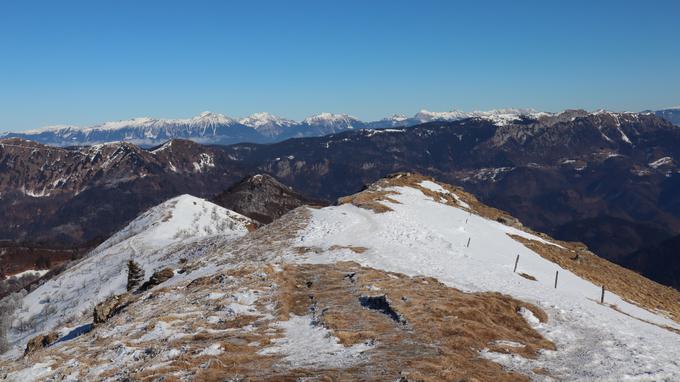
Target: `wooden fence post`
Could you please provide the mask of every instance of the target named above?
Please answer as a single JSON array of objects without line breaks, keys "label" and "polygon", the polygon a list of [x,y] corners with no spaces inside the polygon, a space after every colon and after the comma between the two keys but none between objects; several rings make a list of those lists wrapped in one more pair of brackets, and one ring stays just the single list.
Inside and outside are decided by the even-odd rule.
[{"label": "wooden fence post", "polygon": [[513,273],[516,273],[517,265],[518,267],[519,253],[516,257],[516,260],[514,266]]},{"label": "wooden fence post", "polygon": [[556,270],[555,281],[554,286],[555,290],[557,288],[558,278],[559,272],[560,271]]},{"label": "wooden fence post", "polygon": [[606,286],[602,285],[601,298],[601,304],[605,303],[604,302],[605,288],[605,287]]}]

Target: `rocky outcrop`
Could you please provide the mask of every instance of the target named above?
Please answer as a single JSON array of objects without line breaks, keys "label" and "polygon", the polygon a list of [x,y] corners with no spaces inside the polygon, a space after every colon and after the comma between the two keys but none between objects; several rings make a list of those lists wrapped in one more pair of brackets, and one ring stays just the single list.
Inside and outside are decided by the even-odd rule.
[{"label": "rocky outcrop", "polygon": [[150,279],[144,283],[142,285],[137,291],[145,291],[150,289],[166,281],[174,276],[174,271],[170,268],[164,268],[164,269],[154,272]]},{"label": "rocky outcrop", "polygon": [[31,339],[27,344],[24,352],[24,356],[30,355],[40,349],[48,347],[54,343],[59,339],[59,334],[55,332],[49,332],[51,333],[43,334],[39,335]]},{"label": "rocky outcrop", "polygon": [[98,304],[94,307],[93,321],[95,325],[103,323],[120,312],[121,311],[134,301],[134,299],[132,295],[128,293],[124,293],[124,294],[113,296]]}]

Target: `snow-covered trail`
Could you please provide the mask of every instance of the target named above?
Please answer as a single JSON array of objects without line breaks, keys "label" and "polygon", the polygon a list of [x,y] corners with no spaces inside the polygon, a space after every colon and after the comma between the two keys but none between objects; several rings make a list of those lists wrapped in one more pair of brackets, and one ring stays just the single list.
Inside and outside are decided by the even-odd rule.
[{"label": "snow-covered trail", "polygon": [[[680,380],[680,364],[676,358],[680,345],[680,336],[643,320],[680,329],[674,321],[638,307],[609,292],[605,296],[606,303],[616,305],[625,315],[599,303],[601,288],[543,258],[509,236],[511,234],[544,242],[541,238],[457,208],[437,203],[415,188],[397,187],[398,195],[389,195],[400,203],[383,202],[394,211],[380,214],[348,204],[312,211],[312,219],[308,227],[299,237],[297,245],[307,247],[320,247],[326,250],[319,254],[310,254],[302,261],[317,262],[355,261],[365,266],[413,275],[432,276],[450,286],[467,291],[496,291],[540,305],[550,316],[551,320],[537,329],[558,346],[558,352],[545,352],[539,360],[529,361],[507,356],[498,356],[509,367],[528,368],[544,367],[569,380],[632,378],[636,380],[663,380],[672,376]],[[349,250],[328,250],[332,245],[367,247],[367,251],[361,255]],[[519,272],[529,273],[538,280],[533,281],[520,277]],[[517,273],[513,273],[514,260],[519,253],[520,257]],[[558,289],[554,289],[554,276],[559,269]]]}]

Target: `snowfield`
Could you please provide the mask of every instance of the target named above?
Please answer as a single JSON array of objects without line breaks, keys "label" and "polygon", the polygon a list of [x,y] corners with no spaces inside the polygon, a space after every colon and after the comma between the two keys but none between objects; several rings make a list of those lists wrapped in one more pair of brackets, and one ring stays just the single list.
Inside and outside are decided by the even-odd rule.
[{"label": "snowfield", "polygon": [[79,262],[65,272],[50,280],[23,298],[22,305],[14,314],[10,339],[17,351],[22,349],[28,339],[37,334],[54,329],[72,319],[83,319],[83,323],[91,321],[92,310],[96,304],[111,296],[125,291],[127,280],[127,260],[132,259],[144,268],[146,280],[156,271],[170,265],[175,266],[181,257],[190,260],[193,252],[189,250],[191,243],[210,236],[219,235],[222,240],[232,240],[247,234],[251,219],[199,198],[182,194],[146,211],[95,249]]},{"label": "snowfield", "polygon": [[[537,368],[543,368],[566,380],[642,380],[647,381],[680,380],[680,335],[641,320],[678,329],[680,325],[667,318],[650,312],[627,302],[610,292],[606,292],[605,303],[616,305],[625,315],[599,303],[601,288],[550,262],[507,235],[516,235],[545,243],[541,238],[458,208],[436,202],[417,189],[409,187],[389,188],[399,194],[389,196],[400,203],[381,202],[394,211],[378,213],[347,204],[311,211],[312,219],[306,230],[299,235],[297,245],[303,247],[320,247],[324,251],[307,254],[304,261],[314,263],[332,263],[340,261],[355,261],[364,266],[412,275],[432,276],[452,287],[471,292],[496,291],[536,304],[546,311],[550,318],[548,323],[541,324],[528,320],[542,334],[557,345],[558,351],[546,351],[536,360],[483,351],[483,356],[538,379],[545,378],[531,372]],[[365,253],[358,254],[348,249],[330,249],[351,246],[369,248]],[[420,185],[436,192],[446,192],[434,182]],[[521,271],[536,277],[537,281],[528,280],[520,276]],[[517,273],[512,273],[516,255],[520,255]],[[555,273],[559,270],[558,289],[554,288]],[[291,257],[288,261],[298,261],[299,257]]]}]

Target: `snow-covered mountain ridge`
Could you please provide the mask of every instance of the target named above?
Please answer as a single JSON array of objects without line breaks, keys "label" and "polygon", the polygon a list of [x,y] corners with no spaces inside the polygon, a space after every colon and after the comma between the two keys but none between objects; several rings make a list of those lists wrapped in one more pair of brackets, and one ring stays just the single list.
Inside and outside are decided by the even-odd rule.
[{"label": "snow-covered mountain ridge", "polygon": [[[319,209],[299,208],[264,227],[232,241],[216,245],[184,264],[173,278],[136,298],[125,309],[87,334],[57,343],[20,360],[0,363],[9,380],[60,378],[67,380],[97,380],[173,378],[179,380],[249,379],[278,380],[309,378],[405,380],[676,380],[680,375],[680,363],[677,359],[680,309],[676,304],[680,294],[594,256],[582,245],[558,241],[527,229],[506,213],[484,205],[463,190],[419,175],[402,173],[378,181],[359,194],[340,199],[339,205]],[[604,302],[600,303],[602,285],[606,286]]]},{"label": "snow-covered mountain ridge", "polygon": [[246,142],[257,143],[265,143],[276,142],[295,137],[321,136],[353,129],[366,129],[396,127],[408,127],[424,123],[438,121],[442,122],[473,118],[480,118],[501,126],[525,119],[536,119],[562,114],[556,113],[541,112],[531,109],[497,109],[499,110],[465,112],[457,110],[445,112],[436,112],[421,110],[412,117],[396,115],[376,121],[363,121],[347,114],[322,113],[297,121],[276,116],[266,112],[256,113],[244,118],[232,118],[218,113],[204,112],[192,118],[176,119],[163,119],[147,117],[116,121],[82,127],[70,125],[57,125],[20,132],[1,133],[0,137],[10,138],[14,137],[32,140],[40,143],[58,146],[68,146],[89,145],[119,141],[125,141],[148,147],[160,144],[172,138],[190,139],[200,143],[227,144]]},{"label": "snow-covered mountain ridge", "polygon": [[146,211],[92,251],[76,264],[22,298],[21,305],[12,318],[12,330],[10,334],[10,343],[19,348],[25,346],[26,340],[37,333],[53,330],[68,323],[79,326],[84,315],[88,321],[94,305],[113,294],[119,294],[125,291],[127,273],[126,262],[131,259],[140,265],[148,278],[155,271],[169,265],[176,265],[180,258],[191,259],[201,253],[201,248],[193,246],[193,242],[218,235],[224,240],[230,241],[246,234],[253,224],[249,218],[199,198],[182,194]]}]

